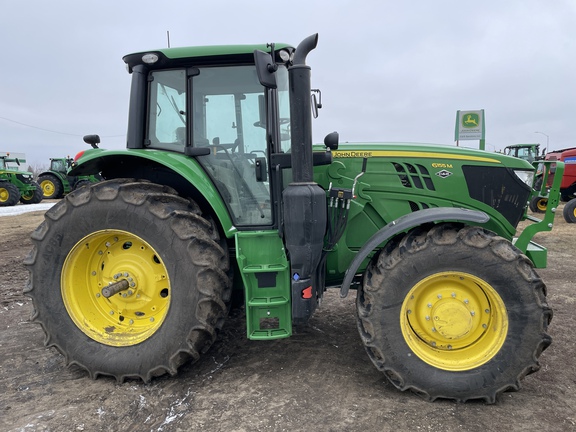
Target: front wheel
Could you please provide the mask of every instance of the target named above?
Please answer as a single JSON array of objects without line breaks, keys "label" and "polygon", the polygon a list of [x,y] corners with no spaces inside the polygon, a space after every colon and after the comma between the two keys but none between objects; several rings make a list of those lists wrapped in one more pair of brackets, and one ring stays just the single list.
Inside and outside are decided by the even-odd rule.
[{"label": "front wheel", "polygon": [[518,390],[522,377],[539,369],[538,356],[552,342],[546,332],[552,313],[546,303],[544,284],[534,271],[530,260],[508,241],[479,227],[462,227],[452,224],[439,224],[428,230],[418,229],[407,234],[399,241],[387,245],[368,265],[357,299],[358,329],[371,360],[399,390],[412,390],[427,399],[447,398],[462,402],[472,399],[481,399],[493,404],[499,394],[508,390]]},{"label": "front wheel", "polygon": [[228,254],[214,225],[203,216],[195,202],[179,197],[171,188],[155,184],[129,180],[112,180],[76,190],[46,212],[45,219],[32,235],[34,247],[24,262],[31,274],[25,293],[33,299],[35,311],[34,320],[41,324],[46,334],[46,345],[55,347],[65,356],[67,364],[76,364],[87,370],[93,379],[101,375],[112,375],[120,382],[128,378],[140,378],[147,383],[152,377],[166,373],[175,374],[180,365],[190,359],[195,360],[211,346],[227,314],[231,288]]},{"label": "front wheel", "polygon": [[563,210],[563,216],[566,222],[569,223],[576,223],[576,198],[574,198],[566,203]]},{"label": "front wheel", "polygon": [[547,206],[548,198],[540,197],[541,196],[536,196],[530,200],[529,206],[530,210],[535,213],[545,213],[546,211]]},{"label": "front wheel", "polygon": [[35,188],[26,192],[21,195],[20,202],[23,204],[35,204],[40,203],[43,199],[43,193],[40,186],[37,182],[33,181],[29,183]]}]

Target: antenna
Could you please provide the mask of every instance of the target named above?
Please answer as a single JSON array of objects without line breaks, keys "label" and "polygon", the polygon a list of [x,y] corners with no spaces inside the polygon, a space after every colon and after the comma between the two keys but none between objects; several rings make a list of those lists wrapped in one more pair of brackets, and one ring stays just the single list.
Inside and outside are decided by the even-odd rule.
[{"label": "antenna", "polygon": [[170,48],[170,34],[168,30],[167,32],[167,40],[168,48]]}]

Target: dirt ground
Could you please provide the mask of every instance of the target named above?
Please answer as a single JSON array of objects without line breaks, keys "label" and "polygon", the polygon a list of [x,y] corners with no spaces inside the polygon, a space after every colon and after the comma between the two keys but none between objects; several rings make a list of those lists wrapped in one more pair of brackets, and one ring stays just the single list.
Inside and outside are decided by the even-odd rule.
[{"label": "dirt ground", "polygon": [[459,404],[449,401],[426,402],[414,394],[397,391],[372,364],[364,350],[355,326],[353,293],[346,299],[340,299],[337,290],[328,291],[322,306],[312,319],[309,327],[292,338],[274,341],[250,341],[245,338],[245,326],[242,311],[237,311],[231,316],[214,346],[198,363],[184,366],[176,377],[161,377],[148,384],[132,381],[120,384],[106,377],[93,381],[80,368],[64,366],[63,357],[53,349],[45,349],[43,333],[39,325],[30,322],[32,302],[22,294],[28,275],[22,262],[31,247],[30,234],[43,218],[43,211],[0,218],[0,431],[394,431],[576,431],[576,326],[574,268],[576,253],[576,226],[565,222],[559,209],[552,233],[539,233],[536,240],[549,249],[549,267],[538,271],[548,286],[548,298],[555,315],[549,330],[554,342],[540,357],[542,370],[525,378],[520,392],[505,393],[496,405],[487,405],[482,402]]}]

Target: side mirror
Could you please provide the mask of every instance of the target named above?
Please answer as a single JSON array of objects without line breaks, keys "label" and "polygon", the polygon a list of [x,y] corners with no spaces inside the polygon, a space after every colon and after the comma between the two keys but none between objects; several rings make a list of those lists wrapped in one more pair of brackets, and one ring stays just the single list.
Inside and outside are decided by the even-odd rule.
[{"label": "side mirror", "polygon": [[275,73],[277,69],[277,66],[274,61],[271,54],[260,50],[254,50],[254,56],[257,74],[260,82],[264,87],[268,88],[273,89],[277,88],[276,76]]},{"label": "side mirror", "polygon": [[100,143],[100,139],[99,135],[95,134],[91,135],[85,135],[83,138],[84,142],[91,145],[93,149],[94,148],[98,148],[98,144]]}]

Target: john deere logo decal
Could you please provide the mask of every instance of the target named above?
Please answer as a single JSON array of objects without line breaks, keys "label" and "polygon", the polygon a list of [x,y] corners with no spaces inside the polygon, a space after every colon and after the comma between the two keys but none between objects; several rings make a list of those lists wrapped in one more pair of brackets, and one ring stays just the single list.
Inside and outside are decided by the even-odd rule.
[{"label": "john deere logo decal", "polygon": [[436,172],[436,175],[442,178],[446,178],[452,175],[452,172],[446,170],[443,170]]},{"label": "john deere logo decal", "polygon": [[475,128],[479,127],[479,125],[480,119],[478,114],[476,113],[466,113],[462,118],[462,126],[466,128]]}]

